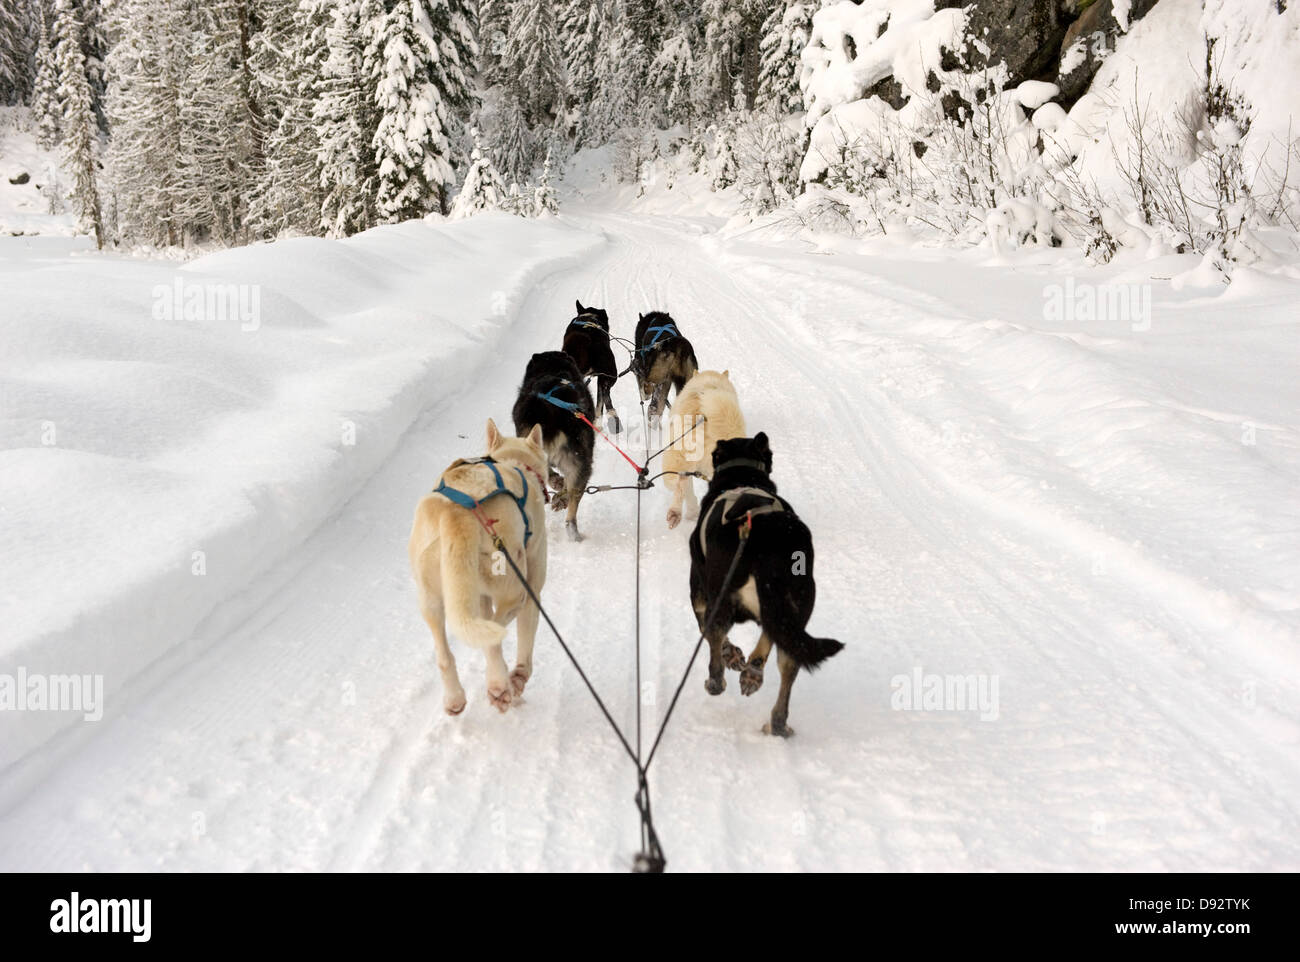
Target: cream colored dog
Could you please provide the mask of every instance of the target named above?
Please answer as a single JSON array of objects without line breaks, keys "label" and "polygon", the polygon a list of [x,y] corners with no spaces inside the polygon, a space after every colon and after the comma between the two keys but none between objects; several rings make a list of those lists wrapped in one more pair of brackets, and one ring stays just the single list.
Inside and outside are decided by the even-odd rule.
[{"label": "cream colored dog", "polygon": [[[698,371],[684,386],[673,405],[669,436],[675,438],[683,434],[664,454],[664,472],[699,471],[706,479],[712,476],[712,454],[718,440],[747,436],[745,423],[736,392],[729,377],[729,371]],[[682,520],[684,498],[686,503],[686,519],[697,518],[699,506],[693,487],[693,478],[679,474],[668,474],[666,483],[673,492],[673,499],[666,516],[669,528],[675,528]]]},{"label": "cream colored dog", "polygon": [[[532,653],[540,614],[505,558],[499,556],[493,540],[472,511],[441,490],[479,502],[478,512],[489,521],[534,592],[539,596],[546,578],[547,546],[544,511],[546,458],[539,425],[525,438],[504,437],[490,418],[487,423],[487,449],[492,465],[479,461],[457,461],[444,472],[438,490],[425,496],[417,506],[409,544],[409,555],[423,616],[433,634],[437,659],[444,685],[444,709],[453,716],[464,710],[467,701],[447,639],[446,623],[462,641],[485,652],[487,689],[491,704],[503,713],[523,690],[532,672]],[[506,626],[518,616],[516,667],[509,673],[501,650]],[[500,475],[501,491],[493,466]]]}]

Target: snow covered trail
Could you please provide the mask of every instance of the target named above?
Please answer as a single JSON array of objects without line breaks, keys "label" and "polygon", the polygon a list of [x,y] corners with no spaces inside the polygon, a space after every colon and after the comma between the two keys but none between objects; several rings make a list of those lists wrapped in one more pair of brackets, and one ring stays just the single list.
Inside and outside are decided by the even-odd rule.
[{"label": "snow covered trail", "polygon": [[[359,494],[286,563],[208,620],[196,645],[159,666],[152,691],[74,750],[39,784],[10,798],[0,822],[0,867],[7,869],[616,869],[626,867],[637,838],[633,770],[544,625],[525,705],[501,717],[486,704],[477,653],[455,647],[471,705],[462,718],[444,717],[430,639],[417,613],[403,550],[414,503],[453,457],[480,453],[484,418],[505,424],[529,353],[556,346],[576,298],[608,308],[615,332],[629,337],[639,310],[671,310],[707,368],[730,369],[751,427],[772,436],[776,481],[814,531],[819,601],[810,629],[846,642],[845,651],[794,685],[788,742],[760,734],[775,694],[775,672],[755,697],[705,695],[698,662],[651,773],[656,821],[672,870],[1300,869],[1300,673],[1297,668],[1300,460],[1287,355],[1257,358],[1263,323],[1225,335],[1207,352],[1231,371],[1256,356],[1249,378],[1191,379],[1215,309],[1171,305],[1168,337],[1139,359],[1135,340],[1110,332],[1044,331],[1022,323],[1014,291],[956,306],[921,292],[926,277],[885,280],[869,264],[718,243],[690,222],[593,213],[612,243],[585,264],[536,285],[504,357],[484,360],[472,391],[425,414]],[[571,545],[551,518],[551,573],[543,600],[630,737],[635,735],[632,623],[634,492],[591,495],[581,509],[586,542]],[[686,531],[665,529],[666,493],[656,489],[643,501],[643,698],[648,741],[697,637],[686,593]],[[894,710],[895,678],[919,672],[997,682],[990,710]],[[630,482],[628,466],[599,442],[596,482]],[[635,384],[622,380],[614,396],[626,421],[636,420]],[[1235,437],[1251,418],[1266,442],[1246,450]],[[732,633],[746,647],[754,628]]]}]

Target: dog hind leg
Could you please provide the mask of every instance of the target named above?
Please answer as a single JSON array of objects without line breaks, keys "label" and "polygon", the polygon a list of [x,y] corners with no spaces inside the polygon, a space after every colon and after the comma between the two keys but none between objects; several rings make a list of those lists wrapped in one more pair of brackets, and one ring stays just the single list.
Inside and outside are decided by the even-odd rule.
[{"label": "dog hind leg", "polygon": [[[706,690],[711,696],[720,694],[726,689],[726,681],[724,673],[724,646],[731,647],[727,634],[732,622],[723,606],[715,613],[714,622],[706,634],[710,652],[708,674],[705,683]],[[704,629],[708,606],[703,598],[695,603],[694,608],[700,628]]]},{"label": "dog hind leg", "polygon": [[561,455],[558,466],[564,477],[566,515],[565,528],[570,541],[579,542],[584,538],[579,531],[576,519],[577,511],[591,477],[592,468],[590,463],[584,461],[566,449]]},{"label": "dog hind leg", "polygon": [[518,617],[517,626],[517,636],[516,665],[509,677],[516,696],[521,695],[532,673],[532,658],[536,633],[539,621],[539,610],[530,600],[525,605]]},{"label": "dog hind leg", "polygon": [[678,476],[679,485],[684,486],[685,498],[685,505],[683,516],[686,520],[694,520],[698,518],[699,510],[699,502],[694,487],[694,478],[688,475]]},{"label": "dog hind leg", "polygon": [[648,413],[651,429],[660,430],[662,413],[666,405],[667,396],[671,382],[666,380],[656,385],[650,398],[648,409]]},{"label": "dog hind leg", "polygon": [[567,505],[564,479],[554,466],[549,466],[547,474],[547,483],[552,492],[550,503],[552,511],[562,511]]},{"label": "dog hind leg", "polygon": [[670,529],[676,528],[683,516],[683,499],[685,492],[691,490],[690,478],[677,474],[671,478],[669,483],[673,491],[672,499],[666,517],[667,524]]},{"label": "dog hind leg", "polygon": [[598,378],[598,387],[597,394],[599,401],[598,417],[603,411],[606,418],[606,428],[611,434],[621,434],[621,421],[612,403],[611,391],[616,379],[602,376]]},{"label": "dog hind leg", "polygon": [[445,614],[441,599],[434,597],[426,597],[422,606],[422,613],[434,639],[436,659],[442,679],[444,688],[443,703],[444,709],[448,715],[459,715],[466,706],[466,695],[458,675],[455,659],[448,643],[445,625]]},{"label": "dog hind leg", "polygon": [[777,699],[770,716],[770,720],[763,728],[764,733],[788,738],[794,735],[794,730],[788,726],[789,699],[793,683],[799,670],[797,662],[783,650],[778,648],[778,664],[781,674],[781,684]]},{"label": "dog hind leg", "polygon": [[[504,712],[509,708],[516,693],[513,680],[509,675],[501,644],[485,650],[488,695],[491,702],[499,711]],[[512,594],[497,597],[492,620],[504,628],[520,615],[527,602],[527,596],[522,586],[512,580]],[[518,562],[523,563],[522,552]]]}]

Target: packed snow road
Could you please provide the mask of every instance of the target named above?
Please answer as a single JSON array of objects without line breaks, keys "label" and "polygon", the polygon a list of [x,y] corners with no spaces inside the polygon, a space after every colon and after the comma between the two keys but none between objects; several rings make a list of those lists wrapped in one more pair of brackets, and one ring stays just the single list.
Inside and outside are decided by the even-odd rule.
[{"label": "packed snow road", "polygon": [[[0,825],[0,867],[7,869],[600,870],[626,868],[638,839],[634,771],[544,625],[524,704],[501,716],[486,703],[481,656],[453,642],[470,703],[463,717],[445,717],[430,637],[417,612],[404,549],[414,503],[453,458],[481,453],[485,418],[505,425],[529,353],[557,347],[575,298],[607,308],[617,335],[630,336],[639,310],[670,310],[706,368],[730,369],[750,426],[772,437],[776,481],[814,532],[819,602],[809,630],[845,641],[847,649],[793,687],[790,741],[762,735],[777,680],[745,699],[731,674],[723,696],[707,697],[698,662],[651,773],[656,822],[672,870],[1300,869],[1300,674],[1297,670],[1297,445],[1294,384],[1262,321],[1210,342],[1211,309],[1173,305],[1160,336],[1141,341],[1127,329],[1041,330],[1041,275],[1019,289],[981,290],[950,303],[928,294],[925,266],[887,281],[867,263],[720,243],[688,221],[591,214],[612,242],[586,263],[537,282],[501,357],[483,357],[470,391],[426,412],[360,492],[286,563],[223,606],[195,636],[220,639],[170,656],[133,708],[68,749],[52,770],[10,797]],[[590,495],[580,509],[585,542],[569,543],[552,515],[550,575],[543,600],[629,736],[634,738],[634,492]],[[697,633],[687,597],[687,527],[666,530],[667,493],[656,488],[643,501],[642,701],[648,740],[688,658]],[[630,468],[601,443],[594,482],[631,483]],[[634,383],[624,378],[614,396],[626,423],[639,419]],[[966,268],[930,265],[963,291]],[[1242,446],[1241,423],[1258,426],[1259,443]],[[748,648],[753,625],[732,634]]]}]

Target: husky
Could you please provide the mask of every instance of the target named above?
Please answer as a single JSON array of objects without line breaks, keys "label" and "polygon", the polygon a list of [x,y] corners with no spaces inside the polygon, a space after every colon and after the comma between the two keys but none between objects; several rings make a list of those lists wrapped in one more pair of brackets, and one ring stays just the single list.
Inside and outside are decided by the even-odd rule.
[{"label": "husky", "polygon": [[685,519],[697,519],[699,506],[694,489],[693,478],[686,472],[697,472],[707,479],[712,475],[712,454],[718,440],[745,436],[747,432],[737,395],[728,372],[698,371],[686,384],[674,403],[669,432],[675,441],[664,453],[663,467],[673,496],[666,518],[669,529],[676,528],[683,518],[683,503],[685,499]]},{"label": "husky", "polygon": [[618,378],[618,369],[610,344],[609,318],[605,309],[584,307],[579,300],[575,302],[577,314],[565,330],[562,350],[573,358],[584,378],[596,377],[596,413],[598,418],[606,418],[606,429],[615,434],[621,433],[621,423],[611,399],[611,391]]},{"label": "husky", "polygon": [[[486,425],[487,457],[454,462],[442,475],[438,487],[418,503],[408,546],[409,560],[418,591],[421,612],[434,637],[437,661],[444,685],[443,706],[448,715],[460,715],[467,703],[447,637],[447,623],[461,641],[485,652],[488,701],[503,713],[522,693],[532,673],[532,654],[540,614],[512,569],[496,556],[497,546],[478,518],[487,521],[538,597],[546,581],[547,545],[544,507],[546,487],[542,477],[546,464],[542,427],[534,427],[524,439],[503,436],[491,418]],[[501,649],[507,625],[517,618],[516,666],[509,673]]]},{"label": "husky", "polygon": [[[595,437],[593,427],[595,412],[592,398],[572,357],[561,351],[549,351],[534,354],[528,364],[512,413],[517,436],[523,437],[540,425],[549,468],[548,478],[555,493],[551,503],[554,511],[567,510],[565,526],[570,541],[583,541],[576,520],[577,510],[593,471]],[[587,422],[582,421],[577,414],[585,415]]]},{"label": "husky", "polygon": [[[814,607],[813,547],[809,529],[800,521],[787,501],[777,495],[771,476],[772,454],[766,434],[760,433],[753,437],[718,440],[713,453],[713,474],[690,545],[691,560],[690,585],[692,603],[701,631],[705,631],[708,611],[716,603],[717,610],[706,635],[711,650],[705,688],[713,696],[725,691],[724,667],[739,671],[741,693],[751,695],[762,686],[764,666],[773,646],[777,649],[782,684],[764,733],[789,737],[795,732],[787,725],[791,687],[800,668],[811,670],[844,648],[838,640],[812,637],[805,629]],[[756,620],[761,628],[760,639],[748,659],[727,637],[733,624]],[[723,595],[726,574],[745,535],[738,565]]]},{"label": "husky", "polygon": [[636,348],[631,367],[637,378],[642,399],[650,402],[648,411],[651,424],[657,427],[662,412],[666,406],[669,387],[675,388],[679,396],[685,384],[696,372],[698,365],[692,345],[680,332],[674,319],[667,313],[656,311],[639,316],[635,339]]}]

